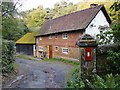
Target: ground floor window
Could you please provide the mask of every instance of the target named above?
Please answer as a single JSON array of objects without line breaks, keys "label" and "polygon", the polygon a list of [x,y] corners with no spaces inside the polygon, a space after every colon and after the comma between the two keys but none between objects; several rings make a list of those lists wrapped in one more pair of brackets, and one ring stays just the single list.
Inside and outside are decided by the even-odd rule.
[{"label": "ground floor window", "polygon": [[58,46],[55,46],[55,51],[58,51]]},{"label": "ground floor window", "polygon": [[43,47],[39,46],[39,51],[43,51]]},{"label": "ground floor window", "polygon": [[62,48],[62,53],[67,54],[68,54],[68,48]]}]

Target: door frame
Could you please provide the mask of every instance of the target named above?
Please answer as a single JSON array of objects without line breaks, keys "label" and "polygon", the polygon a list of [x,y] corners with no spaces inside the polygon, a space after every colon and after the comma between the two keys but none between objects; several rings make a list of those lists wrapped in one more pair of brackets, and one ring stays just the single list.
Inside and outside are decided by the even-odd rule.
[{"label": "door frame", "polygon": [[53,46],[51,45],[49,45],[49,58],[53,58]]}]

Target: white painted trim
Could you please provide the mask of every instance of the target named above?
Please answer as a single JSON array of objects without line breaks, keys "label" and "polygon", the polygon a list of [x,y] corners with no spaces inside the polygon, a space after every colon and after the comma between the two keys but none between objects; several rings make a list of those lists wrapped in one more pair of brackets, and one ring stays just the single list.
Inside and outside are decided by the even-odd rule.
[{"label": "white painted trim", "polygon": [[[101,11],[103,10],[100,10],[95,17],[90,23],[86,29],[85,30],[85,34],[89,34],[95,38],[96,39],[97,39],[96,35],[101,33],[100,32],[99,26],[105,26],[109,27],[109,24],[103,12]],[[105,31],[106,31],[106,30],[105,29]]]},{"label": "white painted trim", "polygon": [[[70,49],[66,48],[62,47],[62,53],[67,54],[68,54],[69,50]],[[63,49],[67,49],[68,52],[63,52]]]},{"label": "white painted trim", "polygon": [[[63,33],[62,35],[62,39],[68,39],[68,33]],[[63,36],[65,35],[63,34],[67,34],[67,38]]]}]

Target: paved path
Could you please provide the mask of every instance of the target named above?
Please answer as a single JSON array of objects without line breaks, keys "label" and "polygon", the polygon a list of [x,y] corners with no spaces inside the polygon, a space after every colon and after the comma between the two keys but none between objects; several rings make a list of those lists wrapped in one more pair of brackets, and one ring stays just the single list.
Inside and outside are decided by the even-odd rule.
[{"label": "paved path", "polygon": [[74,67],[74,66],[60,62],[40,61],[27,60],[18,58],[17,57],[16,61],[19,65],[19,70],[18,77],[8,85],[7,86],[7,87],[12,88],[61,88],[65,87],[66,83],[66,80],[69,75],[71,71]]}]

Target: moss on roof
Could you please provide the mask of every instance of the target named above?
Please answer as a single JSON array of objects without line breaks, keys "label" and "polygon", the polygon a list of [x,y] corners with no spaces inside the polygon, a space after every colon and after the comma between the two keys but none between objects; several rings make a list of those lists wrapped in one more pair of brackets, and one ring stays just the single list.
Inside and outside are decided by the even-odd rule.
[{"label": "moss on roof", "polygon": [[17,39],[16,44],[35,44],[35,39],[34,35],[35,37],[35,32],[30,32],[32,33],[28,33],[26,34],[18,40]]}]

